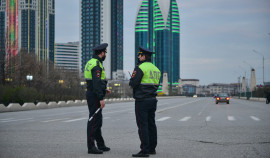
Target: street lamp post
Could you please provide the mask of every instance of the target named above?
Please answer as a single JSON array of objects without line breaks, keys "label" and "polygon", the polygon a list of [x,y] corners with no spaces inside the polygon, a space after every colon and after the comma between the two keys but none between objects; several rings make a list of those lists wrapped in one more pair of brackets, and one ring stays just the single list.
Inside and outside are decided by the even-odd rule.
[{"label": "street lamp post", "polygon": [[262,56],[263,58],[263,86],[264,84],[264,55],[260,53],[253,49],[253,52]]},{"label": "street lamp post", "polygon": [[31,75],[27,75],[26,78],[28,82],[29,85],[28,85],[30,88],[30,83],[33,79],[33,76]]}]

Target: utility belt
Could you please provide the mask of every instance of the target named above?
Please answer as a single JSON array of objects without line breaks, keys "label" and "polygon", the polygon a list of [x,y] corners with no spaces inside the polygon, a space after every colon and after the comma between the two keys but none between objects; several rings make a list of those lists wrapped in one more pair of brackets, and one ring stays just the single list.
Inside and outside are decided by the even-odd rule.
[{"label": "utility belt", "polygon": [[[89,91],[95,93],[94,90],[93,84],[93,80],[91,79],[86,79],[87,85],[86,89],[87,87],[87,91]],[[102,84],[101,82],[102,86],[101,86],[103,90],[103,87],[105,91],[107,82],[106,80],[102,80]]]}]

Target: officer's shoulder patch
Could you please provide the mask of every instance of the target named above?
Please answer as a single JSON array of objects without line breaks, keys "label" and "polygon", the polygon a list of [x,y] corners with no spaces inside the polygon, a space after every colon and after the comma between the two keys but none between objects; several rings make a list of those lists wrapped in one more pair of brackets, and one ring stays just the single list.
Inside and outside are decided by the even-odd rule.
[{"label": "officer's shoulder patch", "polygon": [[136,71],[134,70],[132,74],[132,78],[136,75]]},{"label": "officer's shoulder patch", "polygon": [[97,69],[96,74],[96,76],[99,78],[101,74],[99,69],[98,71]]}]

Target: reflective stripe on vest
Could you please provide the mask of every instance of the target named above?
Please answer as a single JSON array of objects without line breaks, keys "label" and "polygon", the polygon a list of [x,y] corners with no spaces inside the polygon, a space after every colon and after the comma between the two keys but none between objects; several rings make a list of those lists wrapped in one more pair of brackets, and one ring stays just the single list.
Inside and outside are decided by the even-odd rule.
[{"label": "reflective stripe on vest", "polygon": [[105,72],[103,68],[103,66],[99,60],[95,58],[92,58],[92,59],[88,61],[85,67],[84,75],[86,80],[92,80],[92,74],[91,70],[96,66],[97,66],[97,62],[99,62],[99,66],[100,66],[102,70],[101,75],[101,80],[105,80]]},{"label": "reflective stripe on vest", "polygon": [[143,72],[144,74],[141,81],[141,84],[146,85],[158,85],[159,83],[160,78],[161,74],[159,69],[154,65],[150,62],[146,62],[142,63],[139,67]]}]

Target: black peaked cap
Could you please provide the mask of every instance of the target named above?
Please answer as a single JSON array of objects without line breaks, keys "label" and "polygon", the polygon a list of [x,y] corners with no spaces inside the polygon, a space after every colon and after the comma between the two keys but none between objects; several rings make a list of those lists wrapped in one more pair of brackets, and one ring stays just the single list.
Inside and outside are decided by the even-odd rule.
[{"label": "black peaked cap", "polygon": [[106,50],[106,49],[108,45],[107,43],[103,43],[93,48],[93,51],[96,51],[94,52],[99,51]]},{"label": "black peaked cap", "polygon": [[154,52],[144,48],[140,46],[139,47],[140,52],[138,53],[146,54],[152,56],[150,55],[154,54]]}]

